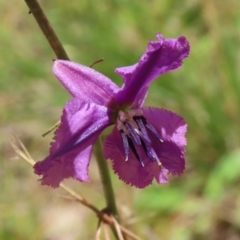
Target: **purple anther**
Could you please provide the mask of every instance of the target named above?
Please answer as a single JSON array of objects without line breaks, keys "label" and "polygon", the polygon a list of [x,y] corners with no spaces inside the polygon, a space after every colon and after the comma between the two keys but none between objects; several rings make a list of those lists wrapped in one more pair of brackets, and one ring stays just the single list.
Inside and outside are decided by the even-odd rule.
[{"label": "purple anther", "polygon": [[128,142],[130,147],[138,161],[140,162],[143,167],[144,167],[144,164],[142,160],[137,152],[137,151],[131,138],[130,137],[126,137],[128,138]]},{"label": "purple anther", "polygon": [[144,150],[147,155],[151,160],[155,161],[155,159],[153,155],[152,154],[152,147],[147,143],[145,143],[142,139],[142,145]]},{"label": "purple anther", "polygon": [[161,141],[159,142],[163,142],[163,141],[160,135],[156,129],[153,125],[146,121],[146,120],[145,118],[145,123],[144,123],[147,128]]},{"label": "purple anther", "polygon": [[124,151],[125,155],[125,161],[128,161],[129,153],[129,144],[128,139],[125,133],[121,130],[120,132],[123,142]]},{"label": "purple anther", "polygon": [[131,136],[136,144],[141,145],[141,139],[140,137],[128,121],[126,121],[125,124],[126,129],[129,131]]},{"label": "purple anther", "polygon": [[137,117],[133,117],[133,118],[136,122],[138,126],[140,129],[141,133],[141,137],[146,141],[149,143],[151,143],[151,139],[149,137],[147,133],[147,131],[145,127],[144,123],[142,119],[142,117],[136,116]]}]

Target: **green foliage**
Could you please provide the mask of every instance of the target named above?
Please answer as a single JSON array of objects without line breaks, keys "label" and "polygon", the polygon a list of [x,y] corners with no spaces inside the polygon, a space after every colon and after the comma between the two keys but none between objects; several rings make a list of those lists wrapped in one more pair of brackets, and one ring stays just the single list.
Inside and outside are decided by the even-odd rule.
[{"label": "green foliage", "polygon": [[[139,217],[139,221],[133,227],[134,231],[145,239],[239,239],[240,219],[240,197],[238,185],[240,181],[240,123],[240,85],[239,56],[240,3],[236,0],[224,1],[211,1],[185,0],[181,1],[165,0],[138,1],[134,0],[67,0],[40,1],[49,19],[72,60],[88,65],[102,57],[106,60],[94,67],[121,85],[122,79],[113,72],[116,67],[130,65],[136,62],[144,50],[149,39],[154,39],[155,32],[160,32],[167,37],[176,37],[183,34],[190,40],[191,50],[189,58],[185,60],[182,68],[161,77],[152,84],[146,104],[166,108],[183,115],[189,125],[186,170],[182,176],[172,178],[169,184],[161,186],[155,184],[143,190],[133,189],[114,178],[119,206],[123,203],[126,215]],[[12,131],[20,137],[36,160],[43,158],[47,154],[50,137],[43,139],[40,135],[59,119],[62,107],[70,97],[53,75],[51,71],[52,60],[55,56],[23,1],[0,1],[1,22],[0,27],[1,51],[0,72],[0,125],[1,129],[0,148],[0,184],[1,188],[0,205],[0,239],[76,239],[92,239],[96,220],[92,214],[77,206],[61,200],[49,201],[56,198],[57,192],[50,189],[39,186],[37,179],[25,163],[17,160],[7,141]],[[98,207],[105,207],[98,191],[99,181],[94,162],[90,165],[91,175],[91,183],[70,183],[76,190],[80,188],[85,197],[93,200]],[[57,235],[62,226],[59,222],[60,218],[69,228]],[[58,226],[54,233],[53,225]]]},{"label": "green foliage", "polygon": [[206,186],[205,193],[206,197],[213,200],[213,201],[218,200],[226,196],[227,189],[232,189],[230,188],[234,186],[237,188],[238,183],[240,174],[240,150],[236,150],[236,151],[228,153],[219,159],[218,163],[215,168],[215,169],[212,170]]}]

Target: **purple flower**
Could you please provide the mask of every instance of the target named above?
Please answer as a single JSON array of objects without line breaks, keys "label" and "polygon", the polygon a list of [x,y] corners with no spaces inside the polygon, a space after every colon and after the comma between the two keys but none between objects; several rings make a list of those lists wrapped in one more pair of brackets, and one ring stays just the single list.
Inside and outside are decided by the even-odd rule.
[{"label": "purple flower", "polygon": [[151,107],[141,107],[147,95],[149,84],[160,75],[181,66],[182,60],[188,56],[190,47],[185,37],[181,36],[176,39],[165,39],[162,35],[156,34],[157,41],[150,41],[146,51],[136,64],[116,69],[116,73],[120,74],[124,79],[124,83],[120,88],[107,77],[93,69],[70,61],[58,60],[54,62],[53,71],[56,76],[73,97],[64,107],[60,127],[56,130],[54,140],[51,144],[50,153],[44,160],[35,164],[35,173],[42,176],[42,184],[57,187],[63,179],[71,177],[81,181],[89,181],[88,168],[94,143],[104,129],[110,125],[114,125],[112,132],[106,137],[103,147],[104,158],[111,160],[114,171],[126,183],[142,188],[152,183],[154,177],[158,183],[168,182],[168,174],[181,174],[185,166],[184,156],[186,141],[185,134],[188,127],[183,118],[167,110]]}]

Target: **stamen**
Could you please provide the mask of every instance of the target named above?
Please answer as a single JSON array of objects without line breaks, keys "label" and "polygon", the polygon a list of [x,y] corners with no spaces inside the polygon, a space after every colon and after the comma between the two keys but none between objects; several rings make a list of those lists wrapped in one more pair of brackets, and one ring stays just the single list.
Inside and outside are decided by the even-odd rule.
[{"label": "stamen", "polygon": [[143,134],[138,128],[134,128],[134,130],[141,138],[142,139],[146,140]]},{"label": "stamen", "polygon": [[142,145],[147,155],[151,160],[156,161],[157,161],[159,167],[160,166],[162,165],[162,164],[159,159],[156,153],[152,147],[149,145],[144,143],[146,142],[142,141]]},{"label": "stamen", "polygon": [[143,147],[145,152],[150,159],[154,161],[155,161],[155,159],[152,154],[151,151],[151,146],[147,144],[145,144],[145,143],[141,138],[141,143]]},{"label": "stamen", "polygon": [[120,132],[123,142],[123,144],[125,155],[125,161],[128,161],[129,151],[129,143],[128,139],[126,135],[123,131],[122,129]]},{"label": "stamen", "polygon": [[144,117],[143,119],[144,121],[145,119],[144,124],[157,138],[161,141],[159,142],[163,142],[162,138],[161,137],[154,126],[148,122],[147,121]]},{"label": "stamen", "polygon": [[151,143],[151,139],[149,137],[147,133],[147,131],[145,127],[144,123],[142,119],[142,117],[136,116],[132,118],[136,121],[136,122],[138,126],[140,129],[139,134],[143,139],[149,143]]},{"label": "stamen", "polygon": [[152,153],[153,155],[155,160],[157,161],[158,165],[158,166],[162,166],[162,164],[156,153],[152,147],[151,151],[152,149]]},{"label": "stamen", "polygon": [[136,144],[141,145],[141,140],[139,136],[128,121],[127,122],[126,120],[125,125],[127,129],[130,133],[130,134],[134,140]]},{"label": "stamen", "polygon": [[137,151],[131,138],[129,137],[127,137],[129,145],[134,154],[137,159],[141,164],[144,168],[144,164],[142,160],[137,152]]}]

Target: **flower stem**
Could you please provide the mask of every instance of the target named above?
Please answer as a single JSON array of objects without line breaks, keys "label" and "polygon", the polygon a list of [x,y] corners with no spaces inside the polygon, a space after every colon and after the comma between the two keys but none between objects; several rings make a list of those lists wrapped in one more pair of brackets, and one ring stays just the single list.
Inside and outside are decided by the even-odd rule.
[{"label": "flower stem", "polygon": [[101,180],[103,185],[106,202],[107,206],[107,210],[112,214],[118,219],[119,219],[114,194],[112,185],[109,171],[108,167],[107,162],[104,158],[102,154],[102,144],[100,138],[96,141],[95,147],[96,145],[96,150],[95,148],[96,154],[97,162],[100,173]]},{"label": "flower stem", "polygon": [[[118,222],[120,221],[117,209],[116,204],[114,193],[110,176],[109,170],[106,159],[103,157],[102,150],[102,143],[100,138],[99,137],[95,144],[95,150],[97,162],[100,174],[101,179],[103,186],[106,203],[107,205],[106,210],[116,218]],[[120,240],[120,238],[119,238],[115,227],[111,227],[111,228],[116,239]],[[125,234],[122,235],[122,236],[124,240],[127,240],[127,238]]]},{"label": "flower stem", "polygon": [[32,13],[34,17],[42,31],[49,43],[52,49],[56,55],[58,59],[70,60],[69,59],[69,58],[61,43],[58,38],[50,24],[47,18],[37,0],[25,0],[26,3],[30,10],[29,13]]}]

